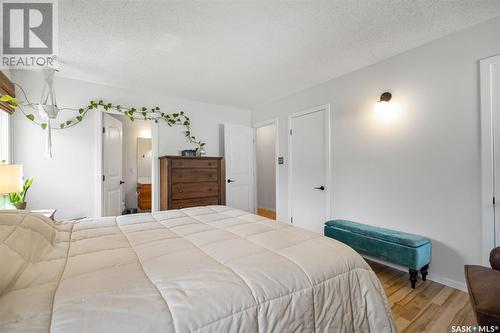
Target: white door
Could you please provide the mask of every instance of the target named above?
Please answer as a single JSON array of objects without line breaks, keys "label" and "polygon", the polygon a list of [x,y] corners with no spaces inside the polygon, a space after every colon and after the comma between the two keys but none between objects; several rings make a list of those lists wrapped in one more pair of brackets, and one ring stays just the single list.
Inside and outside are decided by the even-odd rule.
[{"label": "white door", "polygon": [[105,112],[103,115],[103,199],[103,216],[114,216],[121,215],[123,209],[122,176],[122,149],[123,131],[121,122]]},{"label": "white door", "polygon": [[238,125],[224,124],[224,144],[226,172],[226,204],[231,207],[247,211],[253,213],[255,212],[254,201],[254,129],[252,128]]},{"label": "white door", "polygon": [[494,134],[493,132],[494,142],[494,171],[495,175],[494,180],[494,190],[496,202],[494,207],[495,233],[495,246],[500,246],[500,169],[500,57],[498,57],[498,62],[491,64],[491,90],[491,104],[493,116]]},{"label": "white door", "polygon": [[319,233],[323,233],[323,226],[329,215],[329,150],[329,111],[327,106],[317,108],[289,116],[290,138],[289,144],[290,174],[290,221],[295,225]]}]

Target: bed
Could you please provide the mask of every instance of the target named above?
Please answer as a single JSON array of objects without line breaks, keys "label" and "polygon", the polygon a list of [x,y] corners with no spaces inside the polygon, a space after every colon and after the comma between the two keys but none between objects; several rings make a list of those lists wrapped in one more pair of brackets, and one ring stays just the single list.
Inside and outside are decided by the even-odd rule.
[{"label": "bed", "polygon": [[0,211],[0,332],[325,332],[396,332],[388,303],[379,281],[369,266],[355,251],[339,242],[302,229],[224,206],[207,206],[153,213],[91,219],[74,222],[56,223],[43,216],[22,211]]}]

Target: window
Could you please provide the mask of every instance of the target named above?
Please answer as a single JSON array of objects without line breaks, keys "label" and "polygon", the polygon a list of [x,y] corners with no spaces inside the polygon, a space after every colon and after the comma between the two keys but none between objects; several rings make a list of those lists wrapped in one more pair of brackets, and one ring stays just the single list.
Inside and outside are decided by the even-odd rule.
[{"label": "window", "polygon": [[[11,129],[11,115],[14,110],[5,102],[0,102],[0,162],[4,160],[11,163],[12,152]],[[4,73],[0,71],[0,96],[6,94],[15,97],[15,89],[14,85],[10,80]]]},{"label": "window", "polygon": [[10,162],[11,158],[11,146],[10,123],[10,114],[0,109],[0,162],[3,160]]}]

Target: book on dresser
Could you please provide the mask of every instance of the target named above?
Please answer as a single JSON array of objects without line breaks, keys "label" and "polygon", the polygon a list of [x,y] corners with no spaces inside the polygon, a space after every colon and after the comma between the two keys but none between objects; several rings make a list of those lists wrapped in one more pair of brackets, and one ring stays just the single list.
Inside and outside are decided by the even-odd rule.
[{"label": "book on dresser", "polygon": [[192,157],[170,156],[163,156],[159,158],[160,160],[160,210],[176,209],[209,205],[225,205],[225,186],[224,161],[222,157]]}]

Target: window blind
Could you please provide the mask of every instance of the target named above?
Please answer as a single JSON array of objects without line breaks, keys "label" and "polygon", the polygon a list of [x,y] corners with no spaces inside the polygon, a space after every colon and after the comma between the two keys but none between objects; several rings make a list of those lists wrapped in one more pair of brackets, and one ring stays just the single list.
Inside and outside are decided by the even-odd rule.
[{"label": "window blind", "polygon": [[[11,95],[9,96],[15,97],[15,89],[14,85],[10,80],[4,73],[0,71],[0,96],[6,94]],[[9,113],[13,113],[15,111],[14,110],[8,103],[0,101],[0,111],[5,111]]]}]

